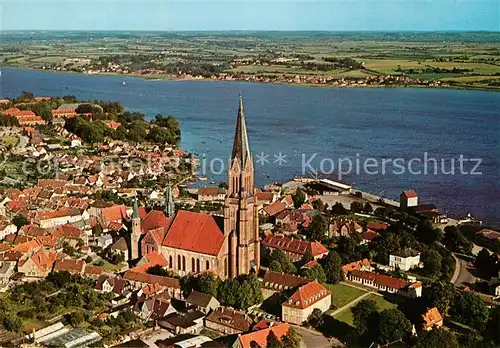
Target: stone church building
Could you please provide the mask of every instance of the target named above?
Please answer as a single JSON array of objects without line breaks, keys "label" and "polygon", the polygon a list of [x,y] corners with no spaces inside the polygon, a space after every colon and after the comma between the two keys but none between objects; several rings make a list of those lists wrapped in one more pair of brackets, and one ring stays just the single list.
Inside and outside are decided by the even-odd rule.
[{"label": "stone church building", "polygon": [[212,215],[181,210],[174,213],[172,196],[169,187],[165,193],[166,205],[165,212],[152,210],[142,220],[139,216],[137,205],[135,203],[132,224],[131,247],[131,256],[134,260],[153,251],[163,254],[168,261],[170,270],[179,275],[209,271],[216,273],[222,279],[233,278],[243,274],[247,274],[253,269],[257,270],[260,265],[260,245],[258,229],[258,214],[255,197],[253,160],[250,151],[243,109],[242,97],[240,97],[236,126],[228,178],[228,188],[225,199],[223,221],[219,221]]}]

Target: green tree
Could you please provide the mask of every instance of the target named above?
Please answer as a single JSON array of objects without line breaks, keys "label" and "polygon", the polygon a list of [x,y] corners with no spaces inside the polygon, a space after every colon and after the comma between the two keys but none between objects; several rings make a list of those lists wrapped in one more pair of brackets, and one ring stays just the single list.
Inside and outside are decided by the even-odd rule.
[{"label": "green tree", "polygon": [[240,285],[238,281],[234,279],[227,279],[222,282],[218,290],[219,295],[218,299],[222,305],[236,307],[240,289]]},{"label": "green tree", "polygon": [[350,210],[354,213],[361,213],[363,210],[363,204],[357,201],[353,201],[350,206]]},{"label": "green tree", "polygon": [[77,326],[83,323],[85,319],[84,314],[85,313],[81,310],[77,310],[73,312],[66,315],[65,316],[66,321],[71,325],[73,326]]},{"label": "green tree", "polygon": [[374,300],[369,299],[365,299],[360,301],[353,307],[351,307],[351,311],[353,315],[353,322],[360,336],[366,336],[370,330],[373,330],[373,323],[375,323],[374,316],[378,315],[378,311],[377,304]]},{"label": "green tree", "polygon": [[440,274],[442,265],[442,258],[440,254],[435,250],[432,249],[425,253],[424,262],[424,269],[427,274],[428,275],[432,277],[437,276]]},{"label": "green tree", "polygon": [[255,304],[262,302],[263,298],[262,295],[261,286],[260,288],[261,283],[255,275],[250,275],[242,279],[240,290],[238,293],[236,308],[246,309]]},{"label": "green tree", "polygon": [[477,295],[475,293],[462,291],[456,296],[450,309],[450,313],[453,319],[463,324],[467,325],[480,331],[484,329],[486,321],[488,317],[488,308],[483,300]]},{"label": "green tree", "polygon": [[292,196],[293,201],[294,203],[294,207],[297,208],[298,208],[305,202],[306,196],[303,190],[299,187]]},{"label": "green tree", "polygon": [[497,344],[497,345],[500,344],[500,306],[495,306],[497,307],[494,307],[490,314],[486,327],[484,334],[485,338]]},{"label": "green tree", "polygon": [[323,216],[322,214],[318,214],[313,217],[313,218],[307,229],[307,234],[308,238],[312,241],[320,241],[325,238],[328,229],[328,225],[326,220]]},{"label": "green tree", "polygon": [[438,281],[426,286],[425,286],[422,297],[425,304],[427,308],[437,307],[439,311],[442,315],[446,315],[454,298],[456,291],[452,284],[448,282],[442,281]]},{"label": "green tree", "polygon": [[382,343],[386,343],[393,342],[400,340],[407,337],[411,334],[412,328],[412,324],[399,309],[385,309],[380,315],[378,325],[377,340]]},{"label": "green tree", "polygon": [[299,272],[301,276],[306,277],[312,279],[314,279],[320,283],[325,283],[326,281],[326,275],[322,266],[318,264],[318,266],[310,268],[301,268]]},{"label": "green tree", "polygon": [[347,211],[344,206],[339,202],[337,202],[332,206],[331,211],[333,215],[344,215],[348,212]]},{"label": "green tree", "polygon": [[369,202],[366,202],[363,208],[363,212],[368,213],[366,214],[371,214],[373,212],[373,208]]},{"label": "green tree", "polygon": [[283,346],[272,330],[270,330],[267,337],[267,348],[283,348]]},{"label": "green tree", "polygon": [[17,315],[13,313],[6,313],[2,315],[4,316],[2,323],[5,329],[12,332],[18,332],[21,330],[22,326],[22,322],[21,318]]},{"label": "green tree", "polygon": [[[278,249],[274,249],[276,250],[273,250],[270,256],[270,266],[275,261],[279,263],[281,267],[282,272],[290,274],[295,273],[297,271],[295,266],[290,258],[282,251]],[[275,262],[273,267],[277,267]]]},{"label": "green tree", "polygon": [[343,280],[344,276],[341,268],[342,264],[340,256],[334,251],[330,251],[324,262],[324,270],[326,277],[327,283],[335,284]]},{"label": "green tree", "polygon": [[323,314],[321,310],[317,308],[315,308],[311,313],[308,318],[307,320],[311,326],[316,327],[317,327],[321,326],[321,322],[322,320]]},{"label": "green tree", "polygon": [[14,216],[12,220],[12,222],[19,230],[22,226],[27,225],[28,225],[30,221],[29,220],[26,216],[22,214],[17,214],[19,215]]},{"label": "green tree", "polygon": [[280,261],[274,260],[270,263],[269,267],[271,271],[278,272],[280,273],[283,272]]},{"label": "green tree", "polygon": [[413,347],[416,348],[428,348],[432,347],[445,348],[460,348],[456,335],[452,331],[446,330],[439,328],[433,328],[432,330],[423,332],[418,336],[418,340]]},{"label": "green tree", "polygon": [[286,335],[283,336],[281,340],[283,347],[290,348],[299,348],[301,345],[301,337],[299,333],[292,327],[290,327]]}]

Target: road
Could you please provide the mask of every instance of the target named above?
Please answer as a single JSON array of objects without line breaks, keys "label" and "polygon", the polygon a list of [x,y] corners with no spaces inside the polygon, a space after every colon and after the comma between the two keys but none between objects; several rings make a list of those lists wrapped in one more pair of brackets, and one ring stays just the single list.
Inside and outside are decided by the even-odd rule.
[{"label": "road", "polygon": [[301,348],[321,348],[342,347],[346,347],[342,343],[335,338],[330,338],[330,340],[325,337],[320,333],[316,331],[302,327],[303,326],[292,325],[298,331],[301,336],[302,340],[301,344]]},{"label": "road", "polygon": [[470,271],[470,269],[473,269],[473,265],[469,262],[453,254],[456,262],[456,268],[452,278],[450,281],[456,286],[460,288],[461,287],[465,287],[476,282],[476,278]]}]

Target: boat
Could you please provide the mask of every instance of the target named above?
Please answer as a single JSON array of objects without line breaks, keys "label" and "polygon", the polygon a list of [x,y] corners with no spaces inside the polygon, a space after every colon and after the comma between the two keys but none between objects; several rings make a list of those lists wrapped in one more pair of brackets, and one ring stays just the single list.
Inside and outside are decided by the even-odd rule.
[{"label": "boat", "polygon": [[209,179],[207,177],[201,176],[197,178],[201,181],[206,181]]},{"label": "boat", "polygon": [[124,81],[122,81],[122,85],[125,86],[126,84],[126,82]]}]

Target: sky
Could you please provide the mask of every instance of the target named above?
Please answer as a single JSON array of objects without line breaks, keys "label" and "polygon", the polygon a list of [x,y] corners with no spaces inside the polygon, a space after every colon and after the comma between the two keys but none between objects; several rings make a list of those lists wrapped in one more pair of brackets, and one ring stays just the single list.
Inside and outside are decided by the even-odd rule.
[{"label": "sky", "polygon": [[4,31],[15,30],[156,30],[174,31],[195,30],[333,30],[344,31],[353,30],[376,31],[437,31],[458,30],[475,31],[479,30],[492,31],[500,31],[500,0],[366,0],[342,0],[294,1],[276,0],[264,1],[248,0],[216,1],[200,0],[196,1],[184,0],[171,1],[167,0],[146,1],[134,0],[105,0],[101,1],[75,0],[44,1],[0,0],[0,29]]}]

